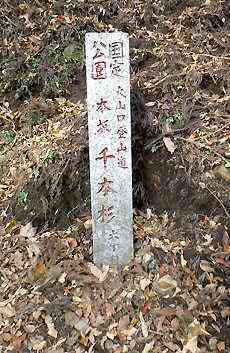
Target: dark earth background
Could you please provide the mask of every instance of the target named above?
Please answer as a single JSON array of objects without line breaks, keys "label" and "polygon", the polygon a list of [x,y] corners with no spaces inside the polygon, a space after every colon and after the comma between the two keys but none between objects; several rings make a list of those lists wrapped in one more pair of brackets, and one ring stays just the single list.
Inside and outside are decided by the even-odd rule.
[{"label": "dark earth background", "polygon": [[[201,1],[60,1],[3,1],[1,5],[0,102],[0,239],[2,248],[0,274],[0,352],[155,352],[230,352],[230,318],[229,295],[230,273],[229,207],[230,153],[229,147],[230,105],[229,55],[230,43],[230,1]],[[131,97],[135,255],[134,262],[124,269],[110,269],[106,276],[92,265],[89,175],[84,38],[86,31],[126,31],[130,36]]]}]

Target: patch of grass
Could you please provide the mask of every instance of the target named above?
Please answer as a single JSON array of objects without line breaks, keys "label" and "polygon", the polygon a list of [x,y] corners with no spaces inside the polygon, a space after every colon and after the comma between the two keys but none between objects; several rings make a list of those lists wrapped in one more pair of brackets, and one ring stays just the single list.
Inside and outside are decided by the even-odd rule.
[{"label": "patch of grass", "polygon": [[181,112],[178,112],[174,114],[167,117],[163,117],[162,120],[163,123],[167,123],[173,125],[174,128],[179,128],[183,127],[183,123],[184,121],[183,116]]},{"label": "patch of grass", "polygon": [[12,143],[15,137],[15,134],[10,130],[5,129],[5,131],[4,129],[1,133],[1,136],[7,144],[8,144]]},{"label": "patch of grass", "polygon": [[178,92],[179,91],[180,91],[185,88],[185,84],[182,80],[178,80],[174,82],[174,86]]},{"label": "patch of grass", "polygon": [[76,45],[72,44],[64,48],[56,47],[49,49],[47,59],[48,61],[46,69],[46,76],[43,83],[45,90],[44,92],[47,97],[51,94],[57,95],[58,94],[65,94],[68,90],[68,85],[72,82],[73,78],[74,68],[77,63],[84,63],[84,54],[83,47],[79,48]]},{"label": "patch of grass", "polygon": [[19,203],[24,204],[22,203],[26,203],[28,196],[28,192],[24,191],[21,191],[18,196],[18,199]]},{"label": "patch of grass", "polygon": [[44,161],[47,162],[52,162],[56,160],[57,156],[56,152],[51,150],[48,150],[44,158]]},{"label": "patch of grass", "polygon": [[6,94],[13,91],[16,100],[21,99],[28,99],[35,95],[41,94],[46,97],[63,95],[68,92],[68,86],[73,82],[76,63],[84,64],[84,34],[75,26],[74,28],[70,25],[63,23],[46,31],[49,39],[43,41],[47,43],[43,49],[38,53],[31,54],[31,52],[27,52],[27,56],[21,58],[20,64],[12,60],[8,61],[7,63],[3,63],[3,78],[0,84],[0,94]]},{"label": "patch of grass", "polygon": [[28,113],[26,118],[27,122],[30,127],[33,127],[43,122],[44,121],[44,117],[40,115],[41,114],[37,111],[33,111]]}]

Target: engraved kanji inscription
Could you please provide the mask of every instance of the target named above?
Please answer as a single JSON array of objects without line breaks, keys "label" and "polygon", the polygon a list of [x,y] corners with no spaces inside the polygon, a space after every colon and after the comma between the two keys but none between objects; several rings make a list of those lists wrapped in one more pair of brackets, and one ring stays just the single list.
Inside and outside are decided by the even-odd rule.
[{"label": "engraved kanji inscription", "polygon": [[117,90],[117,94],[125,98],[126,98],[126,94],[124,88],[123,88],[120,86],[118,86]]},{"label": "engraved kanji inscription", "polygon": [[102,193],[104,196],[111,192],[112,192],[112,187],[113,181],[108,179],[107,177],[103,177],[103,180],[97,184],[99,184],[99,189],[97,193]]},{"label": "engraved kanji inscription", "polygon": [[97,111],[103,112],[107,110],[111,110],[111,107],[110,109],[109,104],[108,100],[107,100],[103,98],[101,98],[97,103]]},{"label": "engraved kanji inscription", "polygon": [[118,166],[123,169],[127,169],[128,167],[127,161],[124,156],[119,156],[118,159]]},{"label": "engraved kanji inscription", "polygon": [[99,121],[97,125],[98,129],[97,131],[99,134],[110,133],[111,131],[111,129],[110,129],[108,120],[99,119]]},{"label": "engraved kanji inscription", "polygon": [[111,43],[109,47],[110,57],[113,59],[119,59],[117,58],[122,59],[123,57],[123,43],[121,42],[114,42],[112,43]]},{"label": "engraved kanji inscription", "polygon": [[109,264],[127,264],[133,256],[132,205],[132,177],[131,154],[131,133],[130,100],[129,53],[129,42],[127,33],[114,32],[104,33],[86,33],[86,64],[89,137],[90,175],[92,220],[93,226],[93,258],[96,265]]},{"label": "engraved kanji inscription", "polygon": [[117,149],[118,154],[122,153],[127,152],[127,146],[122,142],[121,141]]},{"label": "engraved kanji inscription", "polygon": [[98,61],[94,63],[93,62],[92,69],[92,78],[96,80],[105,79],[106,79],[107,75],[106,68],[106,62],[104,61]]},{"label": "engraved kanji inscription", "polygon": [[99,215],[98,220],[102,223],[109,223],[114,217],[113,212],[113,208],[115,207],[111,206],[108,206],[102,205],[99,211]]},{"label": "engraved kanji inscription", "polygon": [[118,137],[119,139],[123,139],[126,138],[126,135],[128,132],[126,128],[127,127],[121,126],[119,127],[118,127],[117,131]]},{"label": "engraved kanji inscription", "polygon": [[104,147],[106,148],[103,148],[99,154],[95,159],[95,160],[100,161],[100,159],[103,163],[104,168],[106,169],[108,160],[110,160],[116,157],[112,154],[109,154],[108,151],[108,147]]}]

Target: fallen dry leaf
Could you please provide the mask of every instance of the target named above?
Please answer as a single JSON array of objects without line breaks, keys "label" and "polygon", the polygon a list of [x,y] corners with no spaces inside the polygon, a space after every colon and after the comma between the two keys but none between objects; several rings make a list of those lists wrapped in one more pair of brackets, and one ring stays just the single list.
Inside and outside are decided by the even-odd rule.
[{"label": "fallen dry leaf", "polygon": [[211,267],[209,262],[205,260],[201,260],[200,263],[200,267],[203,271],[208,273],[213,272],[214,272],[214,269]]},{"label": "fallen dry leaf", "polygon": [[44,275],[46,271],[45,264],[41,262],[38,262],[35,267],[34,272],[34,274],[36,278]]},{"label": "fallen dry leaf", "polygon": [[31,345],[33,349],[33,350],[37,351],[41,351],[42,350],[46,347],[47,343],[42,336],[34,336],[36,337],[31,337],[30,340]]},{"label": "fallen dry leaf", "polygon": [[109,270],[109,266],[105,266],[104,269],[104,271],[102,271],[96,266],[92,263],[88,263],[88,266],[91,272],[99,281],[99,282],[103,282],[105,280]]},{"label": "fallen dry leaf", "polygon": [[177,281],[168,275],[164,275],[166,276],[162,276],[156,284],[158,292],[162,295],[168,295],[173,293],[177,287]]},{"label": "fallen dry leaf", "polygon": [[223,234],[223,241],[222,239],[223,247],[223,251],[226,252],[230,252],[230,239],[228,234],[226,230],[225,230]]},{"label": "fallen dry leaf", "polygon": [[154,347],[155,342],[153,341],[149,343],[146,343],[144,348],[142,352],[143,353],[147,353],[151,352],[153,347]]},{"label": "fallen dry leaf", "polygon": [[141,321],[141,327],[142,333],[144,338],[147,338],[148,336],[148,328],[146,323],[143,317],[143,315],[141,311],[139,313],[140,323]]},{"label": "fallen dry leaf", "polygon": [[57,338],[58,333],[54,326],[54,324],[50,315],[47,314],[44,318],[44,320],[47,326],[48,330],[48,335],[50,335],[52,337]]},{"label": "fallen dry leaf", "polygon": [[27,225],[21,227],[20,232],[20,236],[30,239],[34,237],[36,233],[36,228],[33,227],[31,222],[29,223],[25,224]]},{"label": "fallen dry leaf", "polygon": [[167,149],[171,154],[174,153],[174,152],[176,148],[176,147],[174,143],[171,139],[170,137],[163,137],[163,141]]},{"label": "fallen dry leaf", "polygon": [[197,340],[198,337],[191,337],[183,348],[182,352],[180,353],[198,353]]},{"label": "fallen dry leaf", "polygon": [[148,287],[151,282],[148,278],[142,278],[140,281],[140,286],[143,291]]},{"label": "fallen dry leaf", "polygon": [[6,317],[11,317],[15,316],[16,313],[14,307],[9,303],[3,306],[0,305],[0,314],[1,314]]},{"label": "fallen dry leaf", "polygon": [[121,330],[126,329],[128,327],[130,319],[129,321],[129,315],[125,315],[124,317],[120,318],[119,322],[118,323],[118,329]]},{"label": "fallen dry leaf", "polygon": [[115,312],[113,307],[111,303],[105,303],[105,309],[107,318],[111,318],[114,313]]},{"label": "fallen dry leaf", "polygon": [[187,342],[183,347],[183,349],[181,353],[198,353],[198,349],[197,342],[199,335],[203,334],[207,334],[207,333],[204,329],[204,328],[196,318],[189,326],[188,329],[188,337]]}]

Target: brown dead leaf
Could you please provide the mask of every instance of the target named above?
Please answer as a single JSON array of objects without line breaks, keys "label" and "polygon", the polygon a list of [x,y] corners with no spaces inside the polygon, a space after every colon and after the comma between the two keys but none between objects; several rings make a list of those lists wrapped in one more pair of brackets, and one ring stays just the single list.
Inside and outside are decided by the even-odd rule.
[{"label": "brown dead leaf", "polygon": [[80,344],[81,344],[86,347],[88,345],[89,339],[89,338],[85,336],[81,336],[79,340]]},{"label": "brown dead leaf", "polygon": [[198,137],[199,139],[199,136],[197,132],[195,131],[192,133],[191,134],[189,137],[189,140],[193,141],[197,139]]},{"label": "brown dead leaf", "polygon": [[26,238],[28,238],[29,239],[34,237],[36,233],[36,228],[33,227],[31,222],[29,223],[28,223],[24,226],[21,227],[20,232],[20,236]]},{"label": "brown dead leaf", "polygon": [[112,317],[114,313],[114,309],[111,303],[105,303],[105,309],[107,318],[111,318]]},{"label": "brown dead leaf", "polygon": [[34,275],[36,278],[40,278],[41,277],[46,273],[46,269],[44,263],[40,262],[39,261],[35,267],[34,271]]},{"label": "brown dead leaf", "polygon": [[93,220],[89,219],[84,222],[84,226],[86,230],[90,230],[92,227],[92,221]]},{"label": "brown dead leaf", "polygon": [[143,291],[148,287],[151,282],[148,278],[142,278],[140,281],[140,286],[142,291]]},{"label": "brown dead leaf", "polygon": [[92,263],[88,263],[88,266],[91,272],[99,281],[100,282],[106,281],[105,280],[109,270],[109,266],[105,266],[104,269],[104,271],[102,271],[96,266]]},{"label": "brown dead leaf", "polygon": [[163,296],[170,295],[174,293],[176,289],[177,290],[180,291],[180,290],[177,286],[177,281],[168,275],[163,275],[156,284],[156,288],[160,295],[161,294]]},{"label": "brown dead leaf", "polygon": [[11,339],[11,343],[15,351],[16,352],[20,352],[25,338],[25,336],[21,335],[23,336],[13,336]]},{"label": "brown dead leaf", "polygon": [[209,273],[214,271],[215,270],[211,267],[209,262],[205,260],[201,260],[200,263],[200,268],[205,272]]},{"label": "brown dead leaf", "polygon": [[0,314],[1,314],[6,317],[11,317],[15,316],[16,313],[14,307],[9,303],[3,306],[0,305]]},{"label": "brown dead leaf", "polygon": [[225,230],[223,234],[223,241],[222,239],[223,247],[223,251],[226,252],[230,252],[230,239],[228,234],[226,230]]},{"label": "brown dead leaf", "polygon": [[226,268],[230,268],[230,261],[227,261],[222,257],[221,256],[215,259],[216,263],[220,264],[226,267]]},{"label": "brown dead leaf", "polygon": [[37,351],[41,351],[42,350],[46,347],[47,343],[43,337],[41,336],[34,336],[36,337],[31,337],[30,340],[31,345],[33,349],[33,350]]},{"label": "brown dead leaf", "polygon": [[152,342],[148,343],[146,343],[144,348],[142,352],[143,353],[147,353],[151,352],[153,347],[155,343],[153,340]]},{"label": "brown dead leaf", "polygon": [[197,337],[191,337],[183,348],[182,352],[180,353],[198,353],[197,341]]},{"label": "brown dead leaf", "polygon": [[141,328],[143,337],[146,338],[148,337],[148,327],[144,319],[142,312],[140,310],[139,315],[139,316],[141,324]]},{"label": "brown dead leaf", "polygon": [[185,344],[181,353],[197,353],[198,351],[197,341],[199,336],[202,334],[207,334],[207,333],[204,329],[204,328],[196,318],[189,326],[188,329],[188,334],[187,343]]},{"label": "brown dead leaf", "polygon": [[226,308],[222,309],[221,314],[222,317],[225,318],[230,317],[230,307],[224,307]]},{"label": "brown dead leaf", "polygon": [[177,352],[179,350],[179,346],[178,346],[172,342],[165,342],[164,345],[166,347],[171,351],[173,352]]},{"label": "brown dead leaf", "polygon": [[120,319],[118,323],[118,330],[122,330],[127,328],[129,324],[130,320],[129,319],[129,315],[125,315],[124,317],[120,318]]},{"label": "brown dead leaf", "polygon": [[58,333],[54,326],[54,324],[50,315],[47,314],[44,318],[44,320],[47,326],[48,330],[48,332],[47,332],[49,336],[56,338],[57,338]]},{"label": "brown dead leaf", "polygon": [[219,342],[217,345],[218,351],[221,352],[226,352],[225,347],[225,342],[221,341],[223,342]]},{"label": "brown dead leaf", "polygon": [[161,316],[161,317],[155,319],[155,324],[157,333],[161,333],[161,332],[163,329],[163,325],[165,320],[165,316]]}]

